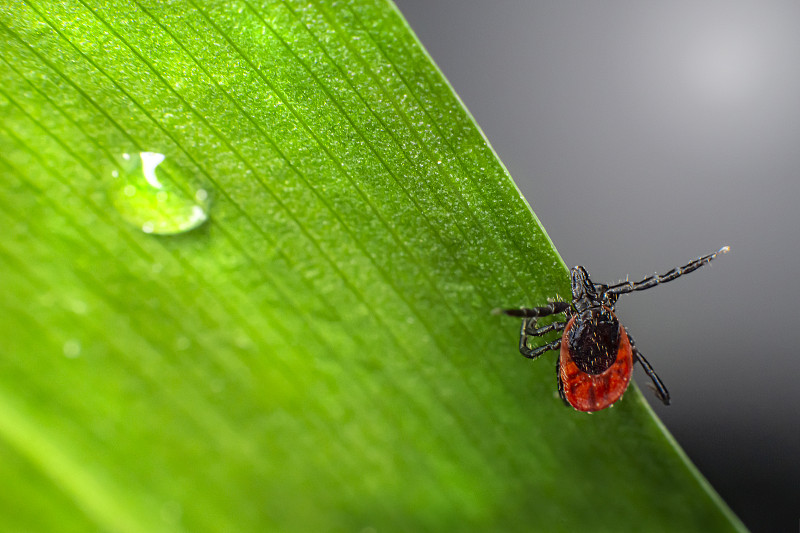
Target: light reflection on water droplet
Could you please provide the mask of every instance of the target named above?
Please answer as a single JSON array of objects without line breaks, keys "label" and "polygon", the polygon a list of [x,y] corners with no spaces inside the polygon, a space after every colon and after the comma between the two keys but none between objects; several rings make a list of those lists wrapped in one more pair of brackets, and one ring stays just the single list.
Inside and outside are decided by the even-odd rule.
[{"label": "light reflection on water droplet", "polygon": [[113,204],[123,219],[137,227],[145,233],[159,235],[171,235],[183,233],[199,227],[208,220],[208,212],[210,205],[208,190],[196,186],[179,171],[165,162],[166,158],[164,154],[153,152],[123,153],[119,162],[120,169],[111,173],[113,179],[110,194]]}]

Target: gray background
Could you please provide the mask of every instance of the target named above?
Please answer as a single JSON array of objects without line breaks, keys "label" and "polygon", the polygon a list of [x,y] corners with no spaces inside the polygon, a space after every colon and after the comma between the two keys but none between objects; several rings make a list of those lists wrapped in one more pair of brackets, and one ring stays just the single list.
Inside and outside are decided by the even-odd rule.
[{"label": "gray background", "polygon": [[[568,265],[584,264],[596,282],[611,282],[667,270],[728,243],[732,251],[701,270],[668,285],[622,298],[617,311],[671,391],[674,405],[665,408],[650,396],[651,404],[699,468],[752,531],[797,531],[800,514],[800,420],[798,335],[800,217],[795,206],[800,195],[800,2],[619,1],[613,2],[536,1],[396,0],[397,4],[476,119],[541,220]],[[636,382],[645,386],[647,378],[637,369]]]}]

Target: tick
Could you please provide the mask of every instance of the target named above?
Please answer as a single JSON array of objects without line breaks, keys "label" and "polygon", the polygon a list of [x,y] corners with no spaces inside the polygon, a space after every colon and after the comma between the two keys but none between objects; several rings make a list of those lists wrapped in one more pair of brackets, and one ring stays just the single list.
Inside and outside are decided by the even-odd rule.
[{"label": "tick", "polygon": [[[504,314],[523,318],[520,334],[519,349],[523,356],[533,360],[549,350],[559,351],[556,368],[559,395],[566,404],[579,411],[594,412],[611,406],[622,397],[630,381],[634,363],[639,362],[653,383],[656,395],[666,406],[671,402],[667,389],[652,367],[635,345],[634,340],[621,324],[615,314],[614,307],[620,295],[648,289],[673,280],[706,265],[719,255],[727,252],[730,248],[726,246],[715,252],[698,258],[681,267],[672,269],[664,274],[655,274],[635,283],[626,281],[611,285],[593,283],[584,267],[578,265],[570,270],[572,302],[556,301],[540,307],[500,310]],[[564,331],[559,339],[535,348],[529,347],[529,338]],[[540,318],[561,313],[565,315],[566,321],[558,321],[539,327],[536,322]]]}]

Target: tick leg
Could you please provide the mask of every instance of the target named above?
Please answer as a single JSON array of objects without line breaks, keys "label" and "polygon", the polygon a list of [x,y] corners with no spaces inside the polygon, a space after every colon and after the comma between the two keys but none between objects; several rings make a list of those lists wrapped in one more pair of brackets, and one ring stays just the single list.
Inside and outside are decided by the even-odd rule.
[{"label": "tick leg", "polygon": [[532,349],[528,348],[526,344],[520,343],[520,351],[523,356],[527,358],[534,359],[546,352],[552,350],[559,350],[561,343],[561,339],[557,339],[557,340],[542,346]]},{"label": "tick leg", "polygon": [[572,407],[568,401],[565,394],[564,387],[561,377],[560,369],[561,369],[560,361],[560,357],[556,357],[556,372],[559,396],[563,402],[567,407]]},{"label": "tick leg", "polygon": [[554,331],[562,331],[566,326],[567,322],[555,322],[535,329],[535,320],[528,321],[524,318],[523,323],[527,321],[527,325],[524,328],[525,333],[529,336],[542,336],[547,333]]},{"label": "tick leg", "polygon": [[609,286],[602,286],[603,295],[613,302],[621,295],[635,291],[640,291],[648,289],[660,284],[674,280],[681,276],[689,273],[709,263],[719,255],[727,252],[730,248],[726,246],[715,252],[698,258],[681,267],[675,268],[663,274],[656,274],[645,278],[638,282],[632,282],[628,281]]},{"label": "tick leg", "polygon": [[558,302],[552,302],[545,306],[533,308],[501,309],[498,311],[510,316],[534,318],[547,316],[567,311],[570,306],[569,302],[556,301]]},{"label": "tick leg", "polygon": [[667,389],[650,364],[639,351],[635,344],[634,340],[629,333],[627,335],[631,346],[634,362],[638,361],[642,366],[648,376],[652,381],[655,389],[654,391],[657,397],[666,405],[670,405],[670,396]]},{"label": "tick leg", "polygon": [[[527,358],[533,359],[550,350],[555,350],[560,348],[561,340],[560,338],[542,346],[532,349],[528,345],[527,341],[529,336],[527,332],[531,319],[523,319],[520,334],[519,350],[522,355]],[[546,326],[539,329],[544,329],[550,326]]]}]

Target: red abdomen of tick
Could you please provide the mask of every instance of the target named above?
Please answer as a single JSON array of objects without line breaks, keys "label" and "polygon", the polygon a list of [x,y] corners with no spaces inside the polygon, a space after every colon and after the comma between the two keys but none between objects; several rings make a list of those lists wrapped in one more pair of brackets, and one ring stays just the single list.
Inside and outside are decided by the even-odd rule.
[{"label": "red abdomen of tick", "polygon": [[599,373],[591,373],[581,370],[574,360],[569,341],[570,331],[575,323],[577,316],[573,316],[568,323],[564,331],[561,344],[559,360],[559,387],[565,400],[578,411],[589,412],[599,411],[610,406],[620,399],[627,388],[631,378],[633,363],[631,347],[628,337],[623,327],[619,326],[619,339],[616,347],[609,347],[611,352],[616,351],[616,358],[606,369]]}]

